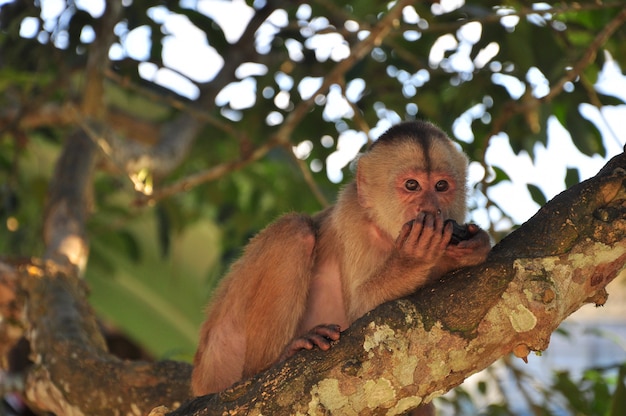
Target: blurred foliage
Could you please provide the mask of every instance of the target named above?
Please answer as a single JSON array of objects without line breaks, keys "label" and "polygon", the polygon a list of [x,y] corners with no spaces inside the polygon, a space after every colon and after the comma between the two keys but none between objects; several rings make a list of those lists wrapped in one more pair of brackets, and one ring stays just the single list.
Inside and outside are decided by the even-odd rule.
[{"label": "blurred foliage", "polygon": [[581,374],[572,374],[567,371],[555,371],[552,379],[545,382],[540,381],[533,374],[507,359],[498,362],[495,366],[507,370],[515,381],[513,386],[507,386],[505,381],[496,377],[488,378],[484,377],[467,387],[462,386],[436,400],[439,409],[445,414],[452,414],[458,416],[472,415],[491,416],[527,414],[540,415],[560,415],[613,416],[624,414],[624,383],[626,372],[624,364],[617,364],[599,368],[589,368]]},{"label": "blurred foliage", "polygon": [[[512,180],[508,166],[487,163],[484,157],[494,134],[504,133],[514,153],[535,156],[535,144],[546,143],[548,120],[555,119],[569,131],[573,144],[587,156],[607,152],[598,128],[579,113],[581,104],[610,108],[624,105],[616,92],[593,89],[605,64],[626,65],[626,32],[623,1],[536,2],[469,1],[448,9],[449,2],[415,2],[407,7],[391,31],[365,56],[348,69],[329,91],[318,91],[315,103],[289,132],[290,145],[308,147],[298,161],[286,146],[273,146],[261,161],[245,164],[216,179],[147,206],[137,206],[133,186],[121,170],[103,169],[94,180],[94,205],[88,229],[92,245],[87,275],[95,308],[104,319],[114,322],[158,357],[190,358],[195,348],[195,331],[203,318],[202,309],[218,278],[238,254],[247,239],[280,214],[290,211],[317,212],[351,176],[348,160],[356,154],[345,149],[358,147],[401,119],[426,118],[445,128],[482,170],[482,178],[471,186],[472,218],[481,212],[495,239],[516,225],[490,196],[489,188]],[[183,164],[167,177],[152,177],[156,189],[225,162],[243,160],[270,141],[291,115],[369,32],[394,3],[359,0],[327,2],[249,1],[246,13],[268,16],[247,44],[233,44],[228,29],[211,11],[237,3],[169,0],[160,2],[127,1],[114,24],[114,44],[108,45],[110,62],[103,67],[104,87],[103,106],[108,114],[120,114],[160,130],[181,114],[193,113],[206,122]],[[91,50],[101,46],[104,1],[43,0],[39,2],[14,0],[0,6],[0,253],[38,257],[43,251],[41,233],[47,185],[65,136],[74,127],[64,104],[81,102],[86,89],[85,67]],[[557,374],[550,392],[558,393],[579,414],[607,414],[609,406],[624,408],[624,369],[620,378],[608,382],[604,371],[591,371],[577,381],[565,373]],[[164,53],[180,33],[181,25],[193,30],[198,45],[175,44],[188,47],[184,65]],[[154,143],[159,137],[133,136],[120,122],[110,126],[127,140]],[[538,183],[526,183],[529,196],[541,206],[547,198]],[[454,406],[472,408],[472,398],[459,388]],[[571,165],[564,176],[567,187],[581,180],[579,171]],[[512,414],[505,404],[491,404],[483,414]],[[221,73],[203,78],[193,69],[205,64],[207,75],[222,67]],[[244,13],[230,25],[247,25]],[[173,89],[172,78],[184,89]]]},{"label": "blurred foliage", "polygon": [[[544,352],[530,355],[525,362],[511,355],[506,356],[484,371],[473,376],[462,386],[437,399],[438,405],[443,414],[463,415],[560,415],[611,416],[624,414],[624,404],[626,364],[620,362],[624,352],[624,345],[620,338],[612,334],[610,328],[616,328],[609,323],[605,326],[601,323],[594,325],[574,321],[564,323],[552,336],[556,349],[551,347]],[[588,360],[574,362],[578,357],[589,355]]]}]

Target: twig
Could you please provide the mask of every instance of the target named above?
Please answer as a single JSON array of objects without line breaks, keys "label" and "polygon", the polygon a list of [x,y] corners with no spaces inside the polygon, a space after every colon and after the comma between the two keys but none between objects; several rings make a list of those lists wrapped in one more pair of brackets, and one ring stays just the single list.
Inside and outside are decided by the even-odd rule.
[{"label": "twig", "polygon": [[[504,104],[504,108],[499,117],[494,122],[492,128],[485,141],[480,162],[486,172],[488,172],[488,167],[485,161],[485,157],[491,138],[504,130],[504,125],[516,114],[532,110],[541,104],[550,102],[563,91],[564,86],[569,82],[571,82],[581,75],[585,68],[593,62],[596,56],[597,51],[626,20],[626,7],[624,7],[616,17],[603,28],[589,45],[577,63],[563,76],[555,84],[547,95],[541,98],[530,97],[522,103],[518,103],[512,100]],[[486,173],[480,183],[485,191],[489,186]]]},{"label": "twig", "polygon": [[128,77],[121,75],[110,69],[106,69],[103,71],[106,78],[124,88],[137,93],[151,100],[164,103],[175,109],[189,114],[198,120],[206,122],[222,130],[230,133],[233,129],[214,116],[207,110],[197,108],[197,106],[192,103],[176,97],[173,93],[165,95],[151,90],[131,81]]},{"label": "twig", "polygon": [[413,2],[409,0],[402,0],[397,2],[372,30],[369,36],[360,42],[354,47],[350,56],[336,65],[324,79],[323,83],[310,98],[299,103],[294,110],[290,113],[281,127],[265,144],[259,147],[248,155],[238,160],[227,162],[213,167],[207,170],[188,177],[175,183],[157,190],[150,196],[141,198],[136,201],[138,204],[153,203],[160,199],[189,189],[203,183],[217,179],[224,175],[261,159],[274,147],[289,144],[291,134],[297,125],[304,117],[315,103],[315,97],[326,92],[333,84],[339,81],[346,72],[383,40],[396,25],[404,7]]},{"label": "twig", "polygon": [[314,104],[317,96],[326,92],[331,86],[339,81],[347,71],[353,67],[357,62],[365,57],[374,47],[379,45],[392,29],[398,25],[400,16],[405,6],[409,5],[413,2],[409,0],[401,0],[396,3],[371,31],[369,36],[354,46],[349,57],[336,65],[324,79],[318,90],[307,99],[299,104],[289,115],[275,137],[276,141],[280,143],[284,143],[289,141],[289,137],[295,126],[304,116]]},{"label": "twig", "polygon": [[[437,23],[429,22],[428,28],[418,30],[423,33],[451,33],[470,22],[476,22],[484,24],[495,23],[500,22],[502,18],[510,16],[525,17],[531,15],[543,15],[545,14],[558,15],[570,12],[577,12],[591,10],[602,10],[614,8],[623,7],[623,2],[619,1],[615,2],[603,2],[599,1],[594,3],[582,4],[578,2],[564,3],[560,6],[546,9],[536,9],[524,7],[517,11],[511,8],[511,13],[507,14],[498,14],[494,13],[479,17],[467,19],[461,19],[453,22]],[[409,28],[403,25],[404,30]],[[416,30],[412,25],[411,29]]]},{"label": "twig", "polygon": [[598,109],[598,113],[600,118],[604,124],[604,126],[611,138],[621,147],[623,146],[615,130],[609,122],[606,117],[602,110],[602,103],[599,97],[597,92],[594,87],[592,82],[582,72],[580,79],[582,84],[585,89],[590,100],[592,105]]},{"label": "twig", "polygon": [[598,50],[610,37],[626,20],[626,7],[624,7],[618,15],[610,22],[603,29],[594,39],[592,43],[590,44],[581,58],[574,66],[571,70],[566,73],[551,89],[548,95],[540,99],[542,102],[549,102],[557,95],[561,93],[565,84],[573,81],[578,78],[585,68],[594,61]]},{"label": "twig", "polygon": [[294,161],[300,170],[307,185],[313,194],[320,204],[324,207],[329,207],[329,201],[321,191],[315,180],[312,175],[310,170],[305,160],[298,158],[291,149],[291,145],[284,145],[285,151],[287,151],[290,156]]}]

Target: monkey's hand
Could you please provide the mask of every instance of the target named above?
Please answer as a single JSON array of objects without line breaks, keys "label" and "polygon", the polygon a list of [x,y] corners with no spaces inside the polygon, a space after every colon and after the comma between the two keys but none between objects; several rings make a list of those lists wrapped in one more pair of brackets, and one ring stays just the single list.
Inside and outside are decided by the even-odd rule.
[{"label": "monkey's hand", "polygon": [[324,351],[328,350],[331,346],[331,341],[337,341],[340,337],[340,326],[335,324],[322,324],[313,328],[303,336],[293,339],[287,347],[283,351],[279,359],[279,363],[289,358],[302,349],[310,350],[316,347]]},{"label": "monkey's hand", "polygon": [[398,237],[395,242],[395,244],[399,257],[408,263],[413,263],[413,268],[421,268],[426,270],[430,270],[439,262],[443,255],[446,247],[452,236],[452,224],[444,224],[441,214],[434,215],[429,213],[420,212],[415,219],[408,222],[403,226]]},{"label": "monkey's hand", "polygon": [[475,265],[484,262],[491,248],[489,236],[487,233],[475,224],[467,224],[467,230],[470,235],[469,239],[459,241],[458,244],[450,245],[446,246],[446,257],[450,258],[457,268]]}]

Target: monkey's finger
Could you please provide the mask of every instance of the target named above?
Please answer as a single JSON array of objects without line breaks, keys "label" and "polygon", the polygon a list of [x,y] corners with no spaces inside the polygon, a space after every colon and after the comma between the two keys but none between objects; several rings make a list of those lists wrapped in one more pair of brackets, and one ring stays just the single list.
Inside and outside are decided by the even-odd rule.
[{"label": "monkey's finger", "polygon": [[460,241],[459,243],[461,247],[470,247],[474,248],[486,245],[490,245],[489,235],[483,230],[478,227],[479,226],[474,225],[475,228],[472,231],[470,228],[471,237],[467,240]]},{"label": "monkey's finger", "polygon": [[306,335],[307,340],[311,342],[313,345],[317,347],[323,351],[330,349],[331,345],[331,340],[328,338],[324,336],[318,334],[312,333],[310,333]]},{"label": "monkey's finger", "polygon": [[460,241],[458,244],[448,246],[450,251],[459,253],[460,256],[464,256],[473,255],[479,252],[479,256],[485,255],[491,250],[491,246],[488,234],[482,230],[481,230],[469,239]]},{"label": "monkey's finger", "polygon": [[415,249],[423,228],[423,223],[425,219],[425,212],[419,212],[415,219],[411,220],[403,225],[400,234],[396,240],[395,245],[397,250],[404,252],[404,254],[408,254]]},{"label": "monkey's finger", "polygon": [[[440,234],[445,241],[446,227],[448,225],[452,225],[445,222],[443,215],[441,211],[442,210],[437,210],[437,212],[435,215],[435,231],[439,236]],[[448,240],[446,240],[447,244]]]},{"label": "monkey's finger", "polygon": [[481,230],[481,229],[478,225],[471,223],[467,224],[467,226],[468,232],[472,235],[474,235],[480,232]]},{"label": "monkey's finger", "polygon": [[340,326],[335,324],[331,324],[329,325],[319,325],[315,327],[311,330],[311,333],[322,336],[328,339],[335,341],[340,338]]},{"label": "monkey's finger", "polygon": [[446,247],[446,248],[448,255],[454,255],[452,256],[462,257],[471,254],[475,249],[476,248],[472,246],[467,244],[467,241],[463,241],[462,244],[460,243],[456,245],[450,245]]},{"label": "monkey's finger", "polygon": [[471,240],[464,240],[460,241],[457,245],[457,248],[461,250],[470,250],[474,249],[480,245],[482,244],[478,241],[474,240],[469,239]]},{"label": "monkey's finger", "polygon": [[429,249],[442,254],[450,239],[451,238],[446,238],[446,228],[442,213],[439,209],[436,214],[428,214],[428,216],[424,223],[425,227],[423,231],[422,243],[421,249],[425,250]]},{"label": "monkey's finger", "polygon": [[451,222],[447,222],[449,223],[444,223],[442,234],[442,244],[443,242],[446,248],[449,244],[451,240],[453,232],[453,226]]},{"label": "monkey's finger", "polygon": [[310,338],[311,337],[306,336],[304,337],[298,338],[294,340],[290,346],[290,349],[292,349],[296,351],[303,349],[307,349],[308,350],[312,349],[315,345]]},{"label": "monkey's finger", "polygon": [[[423,250],[431,246],[432,244],[437,242],[438,234],[442,233],[441,232],[441,224],[439,227],[439,232],[437,229],[436,216],[431,214],[423,213],[423,220],[420,227],[414,227],[416,232],[411,234],[413,240],[416,244],[416,248],[419,250]],[[415,224],[419,224],[417,220]]]},{"label": "monkey's finger", "polygon": [[315,345],[310,339],[303,337],[297,338],[291,341],[291,342],[283,351],[278,361],[281,362],[293,356],[299,351],[304,349],[309,350],[313,349]]},{"label": "monkey's finger", "polygon": [[410,234],[415,222],[415,220],[411,220],[403,225],[397,238],[396,237],[395,245],[396,249],[401,249],[401,248],[405,243],[407,239]]}]

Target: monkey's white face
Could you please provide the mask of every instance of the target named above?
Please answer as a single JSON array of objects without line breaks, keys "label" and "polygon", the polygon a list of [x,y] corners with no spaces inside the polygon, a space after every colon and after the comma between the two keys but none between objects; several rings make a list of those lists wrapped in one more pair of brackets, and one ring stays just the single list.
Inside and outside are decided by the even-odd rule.
[{"label": "monkey's white face", "polygon": [[393,183],[394,191],[393,192],[398,200],[399,206],[402,207],[404,212],[402,218],[404,223],[416,217],[418,213],[423,212],[434,214],[441,213],[444,218],[449,218],[452,205],[453,205],[457,190],[457,185],[454,177],[444,172],[430,172],[423,170],[410,169],[397,176],[394,185]]},{"label": "monkey's white face", "polygon": [[408,169],[397,175],[390,182],[388,186],[373,191],[378,194],[377,203],[371,207],[374,220],[379,228],[392,238],[396,238],[402,226],[407,222],[416,218],[421,211],[435,215],[440,212],[443,219],[453,218],[459,222],[463,221],[464,210],[457,210],[458,192],[464,192],[463,184],[459,187],[456,178],[444,172],[432,172],[416,169]]},{"label": "monkey's white face", "polygon": [[358,191],[361,204],[368,209],[375,224],[392,239],[396,238],[403,224],[415,218],[421,212],[436,214],[441,211],[443,219],[453,219],[460,223],[464,221],[466,201],[465,174],[467,163],[466,157],[452,146],[435,142],[434,146],[428,149],[427,155],[422,148],[411,143],[402,143],[393,147],[393,154],[387,147],[376,148],[369,154],[359,159],[359,167],[364,169],[357,174]]}]

